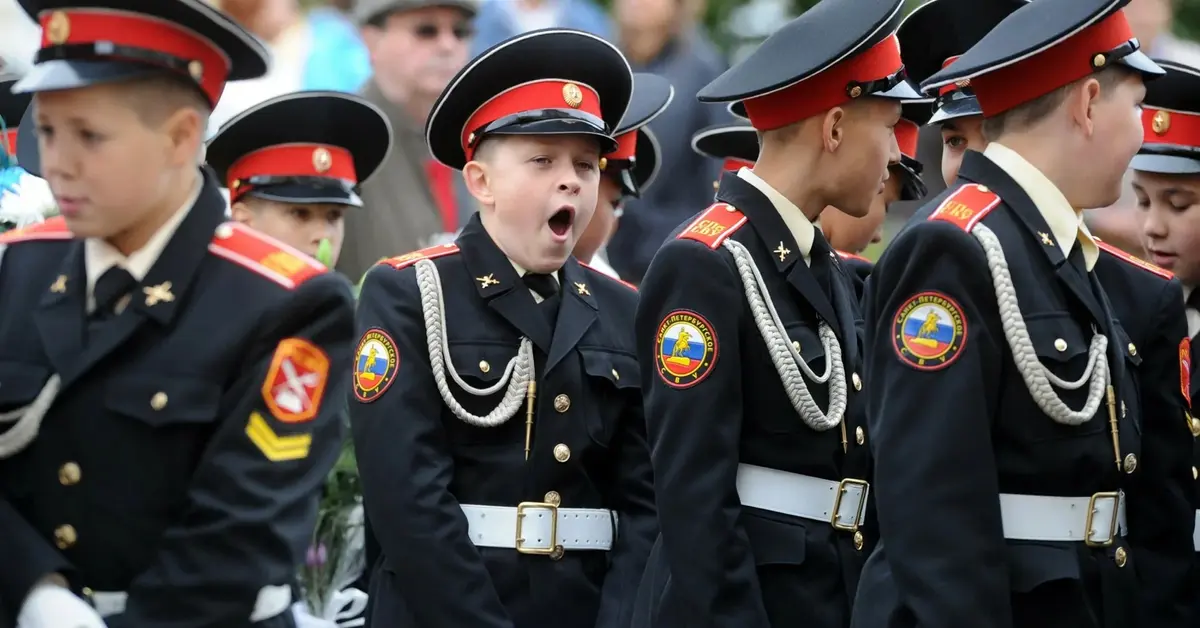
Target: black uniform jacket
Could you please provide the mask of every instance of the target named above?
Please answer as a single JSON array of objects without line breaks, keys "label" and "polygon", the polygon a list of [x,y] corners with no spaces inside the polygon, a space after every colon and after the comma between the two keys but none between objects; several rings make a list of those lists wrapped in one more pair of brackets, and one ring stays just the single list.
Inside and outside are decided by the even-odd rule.
[{"label": "black uniform jacket", "polygon": [[837,252],[841,259],[842,267],[847,271],[847,275],[852,279],[857,297],[860,301],[864,292],[866,283],[874,267],[874,263],[864,257],[851,253],[838,250]]},{"label": "black uniform jacket", "polygon": [[[859,315],[853,284],[818,230],[815,235],[809,268],[779,213],[763,193],[733,173],[724,174],[715,205],[684,226],[660,249],[643,281],[636,328],[662,533],[652,551],[633,626],[651,628],[727,627],[731,628],[838,627],[848,625],[850,604],[865,554],[856,548],[853,532],[835,531],[830,524],[741,506],[735,483],[739,462],[827,479],[869,478],[868,456],[855,386],[848,382],[849,407],[843,426],[819,432],[807,426],[792,406],[751,313],[732,255],[721,243],[728,237],[748,247],[789,337],[814,373],[825,372],[825,356],[817,331],[819,321],[827,321],[839,337],[847,379],[861,382]],[[673,360],[672,339],[659,333],[680,320],[709,335],[707,351],[694,350],[690,355],[705,362],[685,368]],[[820,409],[828,409],[827,386],[805,381]]]},{"label": "black uniform jacket", "polygon": [[[367,274],[360,296],[357,325],[362,334],[385,332],[395,343],[398,365],[387,390],[351,400],[351,420],[369,520],[384,554],[371,582],[372,626],[433,628],[466,627],[624,626],[657,528],[632,329],[637,293],[630,287],[569,259],[560,272],[559,309],[554,326],[475,216],[455,243],[387,260]],[[526,408],[498,427],[476,427],[460,419],[446,407],[433,378],[415,262],[432,257],[441,279],[450,357],[462,380],[479,389],[497,383],[516,354],[521,336],[533,340],[537,378],[531,452],[525,460]],[[564,508],[606,508],[618,513],[618,537],[611,551],[568,551],[559,559],[473,545],[460,504],[506,506],[545,501],[556,491]],[[453,396],[470,412],[482,416],[497,406],[504,392],[477,398],[461,390],[446,374]],[[565,446],[570,455],[564,462],[556,460],[555,448]]]},{"label": "black uniform jacket", "polygon": [[[1155,550],[1175,542],[1177,526],[1152,519],[1179,507],[1177,489],[1147,486],[1172,476],[1170,451],[1155,449],[1174,432],[1169,416],[1143,422],[1141,413],[1179,404],[1157,391],[1144,405],[1137,381],[1143,358],[1099,282],[1114,260],[1105,260],[1089,273],[1065,258],[1037,207],[1011,177],[983,155],[971,152],[962,165],[959,182],[929,204],[890,246],[876,266],[865,293],[868,412],[878,482],[872,491],[882,537],[864,568],[853,626],[1081,627],[1127,625],[1137,623],[1137,572],[1170,558]],[[1108,403],[1102,403],[1095,416],[1077,427],[1056,423],[1037,407],[1015,365],[1001,326],[998,303],[982,245],[965,229],[981,220],[1001,241],[1018,304],[1039,362],[1063,379],[1076,380],[1085,369],[1093,329],[1107,337],[1121,453],[1114,452]],[[1118,489],[1127,492],[1129,536],[1108,547],[1091,548],[1081,543],[1005,540],[1001,523],[998,493],[1082,497]],[[955,320],[930,335],[936,350],[918,344],[926,329],[919,317],[906,316],[914,304],[934,303]],[[1056,391],[1073,410],[1082,407],[1086,389]],[[1171,537],[1156,541],[1143,535],[1156,529]]]},{"label": "black uniform jacket", "polygon": [[[200,196],[119,315],[87,330],[84,241],[72,238],[61,218],[0,239],[9,242],[0,275],[0,412],[31,404],[52,374],[61,376],[62,387],[35,440],[24,450],[0,462],[0,608],[0,625],[11,626],[29,588],[47,573],[62,572],[76,591],[129,592],[124,614],[106,618],[110,628],[247,627],[261,589],[291,584],[311,538],[318,492],[340,449],[342,398],[353,338],[353,298],[348,282],[276,241],[225,220],[225,204],[214,179],[207,173]],[[257,626],[292,626],[289,610]]]}]

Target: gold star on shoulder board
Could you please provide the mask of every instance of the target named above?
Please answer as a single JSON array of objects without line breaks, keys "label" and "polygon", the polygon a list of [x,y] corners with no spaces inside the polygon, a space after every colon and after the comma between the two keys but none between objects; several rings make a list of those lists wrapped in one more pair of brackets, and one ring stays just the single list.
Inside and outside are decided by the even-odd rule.
[{"label": "gold star on shoulder board", "polygon": [[781,262],[785,261],[787,256],[792,252],[785,247],[782,241],[778,244],[778,247],[772,252],[778,255]]},{"label": "gold star on shoulder board", "polygon": [[1049,246],[1053,246],[1054,242],[1050,235],[1044,232],[1037,232],[1043,244]]},{"label": "gold star on shoulder board", "polygon": [[481,289],[486,288],[492,285],[499,285],[500,282],[494,278],[494,274],[489,274],[475,279],[481,283]]},{"label": "gold star on shoulder board", "polygon": [[175,297],[171,291],[172,283],[168,281],[154,286],[144,287],[143,291],[145,295],[145,306],[154,306],[160,303],[168,303],[173,301]]},{"label": "gold star on shoulder board", "polygon": [[576,288],[579,295],[591,295],[587,287],[584,283],[574,282]]},{"label": "gold star on shoulder board", "polygon": [[59,275],[50,287],[50,291],[53,293],[65,293],[67,288],[67,283],[68,277],[65,275]]}]

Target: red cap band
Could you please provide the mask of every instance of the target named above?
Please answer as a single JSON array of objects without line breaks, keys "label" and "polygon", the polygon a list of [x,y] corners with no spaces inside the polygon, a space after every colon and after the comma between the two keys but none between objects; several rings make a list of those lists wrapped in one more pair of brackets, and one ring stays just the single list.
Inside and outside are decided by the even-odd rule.
[{"label": "red cap band", "polygon": [[[64,11],[43,12],[39,19],[42,30],[41,49],[65,45],[95,44],[100,42],[157,52],[177,58],[187,64],[187,71],[206,95],[213,106],[219,100],[232,64],[222,50],[209,40],[190,30],[163,20],[140,14],[109,10],[98,11],[72,9]],[[119,59],[119,51],[115,51],[111,58]],[[137,59],[133,61],[152,63],[146,59]]]},{"label": "red cap band", "polygon": [[901,154],[912,159],[916,159],[919,133],[919,127],[914,122],[905,119],[901,119],[895,128],[895,134]]},{"label": "red cap band", "polygon": [[749,161],[738,158],[725,158],[722,169],[726,171],[736,171],[743,167],[750,168],[754,167],[754,162]]},{"label": "red cap band", "polygon": [[[1122,9],[1040,53],[1016,63],[972,79],[973,89],[985,116],[995,116],[1089,75],[1108,62],[1107,53],[1131,40],[1134,36]],[[1099,64],[1093,65],[1099,59]]]},{"label": "red cap band", "polygon": [[1142,123],[1144,131],[1144,144],[1163,144],[1196,147],[1200,147],[1200,115],[1175,111],[1168,111],[1146,107],[1142,111]]},{"label": "red cap band", "polygon": [[474,131],[503,117],[531,110],[572,108],[602,118],[598,92],[586,85],[558,79],[546,79],[515,86],[501,93],[484,103],[466,120],[461,135],[461,142],[468,160],[473,158],[473,136]]},{"label": "red cap band", "polygon": [[615,138],[617,142],[617,149],[613,152],[606,155],[606,157],[609,162],[633,159],[636,155],[637,135],[637,129],[620,135]]},{"label": "red cap band", "polygon": [[2,140],[3,144],[0,148],[6,148],[9,155],[16,155],[17,147],[18,129],[8,129],[3,132]]},{"label": "red cap band", "polygon": [[780,128],[818,114],[855,98],[847,90],[852,83],[867,83],[888,77],[903,69],[898,39],[893,34],[863,52],[848,58],[813,76],[771,93],[743,100],[750,122],[757,130],[770,130]]},{"label": "red cap band", "polygon": [[227,186],[231,194],[231,202],[249,188],[248,178],[258,176],[293,177],[319,177],[342,180],[353,185],[358,183],[352,155],[348,150],[337,146],[317,144],[298,144],[272,146],[260,149],[243,156],[230,166],[227,172]]},{"label": "red cap band", "polygon": [[[963,80],[938,88],[938,96],[942,96],[949,93],[970,85],[970,80]],[[944,69],[960,57],[960,55],[948,57],[943,63],[942,68]]]}]

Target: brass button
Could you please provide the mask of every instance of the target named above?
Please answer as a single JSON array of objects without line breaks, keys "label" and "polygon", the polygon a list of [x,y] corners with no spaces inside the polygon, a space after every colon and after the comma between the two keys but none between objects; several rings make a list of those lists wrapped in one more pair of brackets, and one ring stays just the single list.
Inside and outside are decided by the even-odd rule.
[{"label": "brass button", "polygon": [[611,371],[615,380],[619,380],[620,376],[617,370],[615,368]]},{"label": "brass button", "polygon": [[1137,466],[1137,456],[1131,453],[1124,458],[1123,465],[1124,472],[1128,474],[1132,474],[1136,470]]},{"label": "brass button", "polygon": [[91,598],[95,592],[90,587],[82,587],[81,592],[85,598]]},{"label": "brass button", "polygon": [[1063,338],[1059,338],[1054,341],[1054,345],[1055,349],[1061,352],[1065,351],[1068,347],[1067,343]]},{"label": "brass button", "polygon": [[554,399],[553,404],[556,411],[563,414],[569,410],[571,403],[569,396],[565,394],[559,394]]},{"label": "brass button", "polygon": [[1200,437],[1200,420],[1193,417],[1188,413],[1185,412],[1185,416],[1187,416],[1189,424],[1190,429],[1193,436]]},{"label": "brass button", "polygon": [[558,507],[561,503],[561,498],[560,494],[555,491],[548,491],[544,496],[544,502],[552,505]]},{"label": "brass button", "polygon": [[798,355],[801,351],[801,346],[799,342],[798,341],[794,341],[793,340],[792,345]]},{"label": "brass button", "polygon": [[861,531],[855,531],[853,537],[853,541],[855,549],[859,551],[863,550],[864,544],[864,537]]},{"label": "brass button", "polygon": [[1124,547],[1119,547],[1115,550],[1114,557],[1114,561],[1117,567],[1121,568],[1125,566],[1127,561],[1127,552]]},{"label": "brass button", "polygon": [[852,373],[852,382],[854,387],[856,391],[861,391],[862,387],[862,382],[861,378],[858,373],[854,372],[856,373]]},{"label": "brass button", "polygon": [[1194,481],[1196,479],[1200,479],[1200,469],[1196,469],[1198,468],[1194,466],[1192,468]]},{"label": "brass button", "polygon": [[564,549],[562,545],[556,545],[549,555],[549,559],[556,561],[561,560],[565,553]]},{"label": "brass button", "polygon": [[220,239],[226,239],[230,238],[233,234],[233,228],[227,223],[225,223],[219,226],[218,226],[215,232],[216,237]]},{"label": "brass button", "polygon": [[60,549],[67,549],[73,546],[77,541],[77,533],[74,527],[68,524],[59,526],[54,530],[54,534],[56,546]]},{"label": "brass button", "polygon": [[59,483],[65,486],[71,486],[77,484],[81,479],[81,468],[76,462],[67,462],[61,466],[58,472]]},{"label": "brass button", "polygon": [[1124,418],[1126,417],[1127,411],[1126,405],[1124,401],[1122,401],[1121,404],[1121,417]]},{"label": "brass button", "polygon": [[149,402],[153,410],[160,411],[166,407],[168,403],[168,397],[165,393],[160,391],[154,394]]},{"label": "brass button", "polygon": [[490,364],[485,360],[481,360],[478,365],[481,372],[487,374],[490,370]]},{"label": "brass button", "polygon": [[985,185],[979,184],[975,187],[977,187],[978,191],[986,193],[987,192],[989,192],[989,188]]},{"label": "brass button", "polygon": [[1137,346],[1132,342],[1128,344],[1127,348],[1130,356],[1136,356],[1137,352]]},{"label": "brass button", "polygon": [[865,430],[860,426],[856,428],[855,433],[856,441],[858,445],[863,445],[865,442]]},{"label": "brass button", "polygon": [[569,460],[571,453],[569,447],[566,445],[561,443],[554,446],[553,453],[556,460],[561,463],[565,463]]}]

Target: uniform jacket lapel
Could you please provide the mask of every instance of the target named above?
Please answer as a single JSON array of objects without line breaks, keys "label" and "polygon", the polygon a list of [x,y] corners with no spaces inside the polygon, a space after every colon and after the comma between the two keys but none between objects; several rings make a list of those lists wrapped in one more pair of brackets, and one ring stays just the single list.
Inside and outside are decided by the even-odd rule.
[{"label": "uniform jacket lapel", "polygon": [[[803,261],[803,257],[790,231],[769,199],[751,184],[731,174],[726,174],[722,179],[716,198],[718,202],[727,203],[735,207],[749,218],[749,222],[774,264],[777,272],[784,275],[787,281],[810,305],[822,319],[829,323],[844,343],[846,334],[842,332],[837,314],[830,300],[809,267]],[[755,243],[748,243],[752,248]]]},{"label": "uniform jacket lapel", "polygon": [[1076,302],[1084,307],[1092,319],[1107,335],[1111,334],[1112,328],[1088,278],[1071,265],[1063,255],[1059,244],[1049,237],[1051,230],[1038,209],[1023,188],[996,164],[980,154],[970,153],[964,159],[959,172],[959,178],[978,183],[984,183],[1002,198],[1028,232],[1028,236],[1037,242],[1061,283],[1065,286]]},{"label": "uniform jacket lapel", "polygon": [[49,286],[46,293],[39,303],[35,323],[39,336],[54,369],[61,375],[76,368],[78,357],[83,349],[83,334],[86,324],[86,286],[87,282],[82,240],[73,240],[61,265],[60,274],[53,285]]},{"label": "uniform jacket lapel", "polygon": [[488,305],[545,353],[549,354],[551,347],[551,329],[549,320],[539,309],[532,295],[525,286],[512,264],[497,246],[483,227],[477,214],[464,228],[457,240],[467,271],[475,283],[475,288]]},{"label": "uniform jacket lapel", "polygon": [[562,304],[559,310],[553,333],[553,337],[546,365],[546,373],[550,372],[578,343],[597,318],[598,306],[592,293],[587,274],[572,256],[562,268],[561,279]]}]

